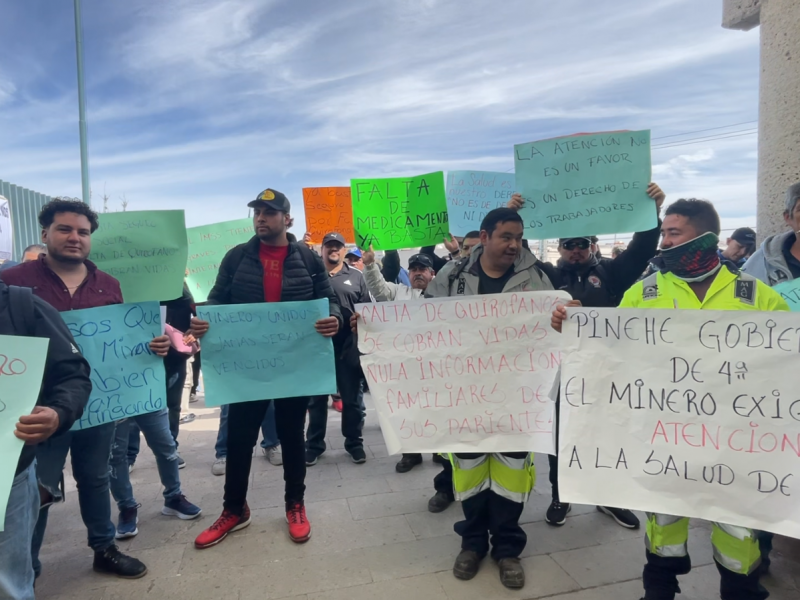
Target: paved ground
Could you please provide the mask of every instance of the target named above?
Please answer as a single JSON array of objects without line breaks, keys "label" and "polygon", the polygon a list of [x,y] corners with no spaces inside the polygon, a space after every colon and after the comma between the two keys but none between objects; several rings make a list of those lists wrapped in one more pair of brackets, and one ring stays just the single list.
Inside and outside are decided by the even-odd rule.
[{"label": "paved ground", "polygon": [[[308,471],[306,505],[313,532],[310,542],[296,546],[287,536],[282,507],[282,469],[271,465],[259,454],[254,463],[249,499],[253,524],[212,549],[198,551],[192,546],[195,536],[214,521],[221,511],[223,479],[210,474],[219,411],[203,408],[202,403],[190,405],[198,420],[181,428],[181,452],[188,466],[181,471],[184,493],[205,511],[195,522],[160,516],[162,497],[154,460],[146,444],[131,476],[137,499],[141,502],[139,536],[119,545],[148,564],[148,576],[132,582],[94,574],[72,482],[68,486],[67,504],[53,507],[42,556],[45,571],[37,584],[38,599],[132,600],[141,598],[343,600],[479,600],[500,598],[578,600],[639,600],[644,551],[641,531],[626,531],[591,507],[575,506],[564,528],[551,528],[542,520],[550,500],[546,460],[538,460],[538,484],[522,520],[529,539],[523,558],[528,583],[521,592],[510,592],[500,585],[496,566],[486,559],[478,576],[470,582],[457,581],[450,572],[460,541],[451,528],[462,512],[457,504],[437,516],[427,512],[426,505],[438,467],[427,458],[424,465],[403,476],[394,472],[395,457],[388,457],[373,411],[369,412],[365,434],[368,462],[362,466],[351,463],[338,434],[329,437],[330,450]],[[690,546],[695,569],[682,580],[682,600],[718,599],[718,575],[712,560],[708,526],[699,522],[691,529]],[[774,600],[800,599],[800,540],[778,539],[771,576],[764,580]],[[339,434],[339,415],[329,410],[329,432]]]}]

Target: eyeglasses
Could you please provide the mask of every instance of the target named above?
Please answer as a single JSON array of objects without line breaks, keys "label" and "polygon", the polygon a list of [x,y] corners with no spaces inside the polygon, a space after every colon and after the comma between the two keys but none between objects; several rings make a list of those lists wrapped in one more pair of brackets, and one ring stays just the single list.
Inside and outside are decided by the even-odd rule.
[{"label": "eyeglasses", "polygon": [[562,243],[562,247],[567,250],[571,251],[577,248],[581,250],[586,250],[591,246],[591,242],[588,240],[583,239],[579,240],[569,240]]}]

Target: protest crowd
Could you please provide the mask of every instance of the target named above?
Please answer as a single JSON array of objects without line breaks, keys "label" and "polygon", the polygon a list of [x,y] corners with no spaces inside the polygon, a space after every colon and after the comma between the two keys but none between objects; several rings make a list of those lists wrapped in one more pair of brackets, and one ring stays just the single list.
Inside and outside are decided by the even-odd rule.
[{"label": "protest crowd", "polygon": [[[55,198],[40,211],[42,246],[26,250],[24,262],[0,270],[0,335],[19,341],[19,357],[12,346],[0,373],[11,380],[24,360],[32,373],[36,354],[21,345],[26,338],[46,338],[48,347],[38,357],[42,378],[25,411],[15,416],[13,435],[20,441],[0,538],[0,599],[34,599],[36,578],[49,566],[38,554],[64,499],[66,459],[69,455],[94,572],[132,579],[148,576],[148,566],[134,554],[123,553],[115,542],[138,535],[140,502],[129,474],[140,452],[141,435],[153,454],[163,492],[162,515],[184,520],[207,519],[193,542],[197,551],[224,552],[214,547],[256,520],[249,508],[252,457],[261,432],[261,453],[283,471],[286,530],[292,543],[311,543],[313,514],[306,514],[306,476],[326,451],[328,401],[340,414],[344,448],[356,466],[368,461],[362,434],[366,416],[365,392],[397,411],[413,404],[398,391],[390,403],[366,338],[378,316],[428,306],[469,312],[470,301],[496,311],[500,298],[521,307],[524,298],[550,298],[536,338],[558,346],[570,327],[572,311],[618,309],[614,314],[651,309],[771,312],[790,311],[785,296],[771,288],[800,279],[800,182],[787,189],[784,216],[788,231],[758,243],[752,228],[736,229],[720,250],[720,217],[711,201],[689,198],[665,202],[666,194],[655,182],[634,186],[642,228],[613,257],[598,256],[598,235],[609,233],[620,213],[632,212],[621,199],[601,227],[558,237],[558,262],[547,262],[530,251],[527,239],[540,239],[540,224],[583,223],[578,212],[562,219],[537,216],[535,198],[508,186],[492,206],[482,205],[457,232],[433,210],[420,226],[418,197],[435,176],[405,183],[406,212],[417,216],[400,234],[396,217],[383,224],[363,218],[361,195],[385,196],[354,179],[352,215],[299,240],[293,235],[290,199],[270,187],[245,204],[252,212],[252,222],[204,275],[211,283],[199,294],[185,259],[169,269],[179,275],[169,292],[155,292],[157,284],[124,285],[129,274],[147,278],[149,270],[130,267],[104,270],[106,255],[126,243],[136,247],[139,229],[132,228],[121,238],[103,238],[106,219],[78,200]],[[422,421],[421,432],[391,437],[389,421],[380,420],[389,449],[398,449],[397,473],[406,474],[431,458],[441,468],[430,484],[429,512],[439,514],[458,501],[464,517],[454,525],[462,546],[453,549],[453,577],[469,581],[482,569],[496,569],[501,585],[517,591],[538,574],[524,571],[520,558],[529,540],[519,521],[536,479],[531,436],[503,436],[483,445],[487,425],[467,425],[456,401],[448,436],[427,436],[427,426],[441,432],[444,422]],[[642,579],[644,600],[670,600],[680,593],[679,577],[690,572],[689,515],[665,514],[647,506],[662,492],[643,490],[631,506],[596,506],[622,529],[643,529],[645,564]],[[220,406],[220,422],[210,476],[225,478],[221,513],[210,515],[182,492],[180,442],[182,394],[187,386],[195,403],[202,365],[206,406]],[[757,600],[770,596],[760,580],[769,570],[773,533],[753,527],[743,522],[713,522],[711,538],[722,600]],[[564,485],[576,459],[561,453],[566,424],[559,419],[575,400],[554,364],[548,364],[555,387],[546,403],[553,410],[548,435],[551,499],[544,521],[556,529],[567,523],[573,502]],[[512,368],[502,362],[464,368],[465,381],[480,381],[483,391],[470,393],[486,401]],[[422,347],[437,346],[445,363],[448,345],[433,335],[410,337],[412,361],[423,366]],[[298,357],[314,362],[319,380],[277,384],[279,373],[290,379]],[[102,364],[112,357],[143,361],[118,380]],[[591,208],[601,191],[571,189]],[[104,332],[115,337],[99,344],[102,351],[88,349]],[[497,312],[495,332],[511,319]],[[490,425],[496,433],[510,429],[498,419]],[[260,356],[261,348],[271,345],[282,351]],[[398,249],[414,250],[404,265]],[[234,390],[230,382],[237,378],[249,382]],[[442,241],[449,255],[441,256],[435,246]],[[631,509],[647,511],[644,524]],[[520,355],[508,359],[516,371]]]}]

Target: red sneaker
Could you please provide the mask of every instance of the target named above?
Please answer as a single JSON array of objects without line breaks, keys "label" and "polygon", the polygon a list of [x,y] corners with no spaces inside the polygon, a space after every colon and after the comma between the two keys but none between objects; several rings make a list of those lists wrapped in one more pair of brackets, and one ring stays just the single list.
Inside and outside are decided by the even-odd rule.
[{"label": "red sneaker", "polygon": [[303,543],[309,540],[311,533],[311,527],[306,515],[304,506],[298,502],[294,502],[286,513],[286,517],[289,529],[290,538],[297,543]]},{"label": "red sneaker", "polygon": [[195,547],[199,549],[204,549],[215,545],[222,541],[230,533],[247,527],[250,523],[250,513],[249,508],[246,503],[241,516],[237,516],[228,510],[224,510],[221,516],[215,521],[213,525],[201,533],[195,540]]},{"label": "red sneaker", "polygon": [[332,401],[332,408],[336,411],[340,413],[343,411],[343,402],[340,397],[339,399],[333,398]]}]

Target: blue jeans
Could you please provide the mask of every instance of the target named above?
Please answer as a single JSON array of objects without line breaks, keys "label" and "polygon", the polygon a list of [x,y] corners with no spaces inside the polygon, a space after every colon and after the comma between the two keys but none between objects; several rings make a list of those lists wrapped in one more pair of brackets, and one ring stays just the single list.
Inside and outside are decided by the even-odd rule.
[{"label": "blue jeans", "polygon": [[[266,415],[261,425],[262,437],[261,447],[266,449],[280,445],[276,429],[275,418],[275,411],[274,402],[270,402]],[[217,440],[215,446],[215,453],[216,459],[227,458],[228,421],[229,405],[222,405],[220,412],[220,422]]]},{"label": "blue jeans", "polygon": [[163,495],[166,501],[181,494],[177,447],[170,428],[168,408],[156,412],[140,415],[118,422],[115,441],[112,447],[110,467],[110,488],[120,511],[137,506],[129,476],[127,455],[131,423],[135,423],[144,434],[145,440],[155,456],[161,482],[164,487]]},{"label": "blue jeans", "polygon": [[31,542],[39,511],[39,496],[36,475],[35,462],[14,478],[8,501],[4,527],[4,531],[0,532],[0,598],[11,600],[34,600],[34,573],[31,560]]},{"label": "blue jeans", "polygon": [[[37,476],[40,484],[58,501],[64,498],[61,486],[63,479],[63,470],[68,452],[70,453],[73,475],[78,487],[78,499],[81,516],[87,529],[88,545],[95,551],[103,551],[114,544],[116,529],[111,520],[111,506],[109,496],[109,460],[116,424],[112,422],[83,430],[66,432],[39,445],[37,449]],[[33,538],[31,551],[34,571],[38,577],[41,571],[41,564],[38,557],[45,533],[50,507],[40,510]]]}]

